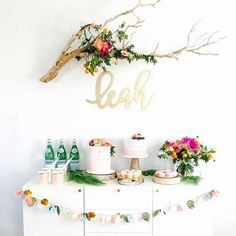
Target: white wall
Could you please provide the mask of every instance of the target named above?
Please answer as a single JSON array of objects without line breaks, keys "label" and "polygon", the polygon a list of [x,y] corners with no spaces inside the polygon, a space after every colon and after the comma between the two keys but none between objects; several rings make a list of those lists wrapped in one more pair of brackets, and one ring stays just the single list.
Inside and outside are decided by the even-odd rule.
[{"label": "white wall", "polygon": [[[96,137],[108,137],[120,148],[123,139],[137,132],[143,133],[149,141],[149,153],[151,158],[142,162],[143,168],[160,167],[166,164],[155,158],[162,140],[176,138],[186,135],[194,136],[199,135],[203,141],[216,148],[218,152],[216,164],[209,165],[209,177],[222,193],[215,219],[215,235],[235,236],[235,213],[233,187],[235,160],[234,146],[235,136],[235,48],[236,34],[234,30],[236,17],[234,10],[234,1],[194,0],[181,0],[177,1],[163,0],[157,7],[139,11],[140,16],[146,18],[145,27],[136,33],[134,40],[140,50],[148,52],[153,50],[157,42],[160,41],[160,50],[165,51],[182,45],[185,41],[189,28],[199,19],[203,20],[199,27],[199,34],[203,31],[219,30],[228,37],[211,49],[220,52],[219,57],[201,57],[194,55],[183,55],[179,61],[171,60],[161,60],[155,67],[140,63],[129,64],[123,63],[118,67],[111,68],[116,80],[116,88],[132,85],[139,72],[146,68],[151,70],[150,92],[154,92],[156,96],[149,110],[143,113],[136,104],[129,111],[122,108],[99,110],[96,106],[85,103],[85,99],[94,97],[95,78],[84,74],[81,65],[74,61],[66,66],[54,82],[42,85],[38,80],[52,65],[69,37],[84,24],[90,22],[102,22],[107,18],[132,5],[136,1],[94,0],[81,1],[75,0],[20,0],[0,0],[0,142],[1,168],[0,235],[9,236],[23,235],[21,203],[13,194],[42,166],[46,138],[58,139],[63,138],[69,141],[73,138],[79,139],[82,153],[84,153],[89,139]],[[113,161],[114,168],[119,169],[127,167],[129,161],[117,157]],[[85,158],[81,165],[85,168]]]}]

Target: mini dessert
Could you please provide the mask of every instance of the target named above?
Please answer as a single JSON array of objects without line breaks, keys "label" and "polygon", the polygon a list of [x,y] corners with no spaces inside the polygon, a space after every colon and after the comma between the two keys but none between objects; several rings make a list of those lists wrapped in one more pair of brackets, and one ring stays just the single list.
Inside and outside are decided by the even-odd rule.
[{"label": "mini dessert", "polygon": [[124,170],[120,172],[120,175],[121,179],[126,179],[127,178],[127,174],[129,170]]},{"label": "mini dessert", "polygon": [[153,177],[153,182],[161,184],[165,184],[169,185],[176,184],[180,183],[181,179],[177,172],[175,171],[173,171],[168,169],[166,170],[160,170],[156,171]]},{"label": "mini dessert", "polygon": [[111,156],[113,156],[115,152],[115,147],[104,139],[94,139],[89,142],[89,153],[88,158],[89,170],[86,172],[93,174],[103,175],[110,174],[114,173],[115,171],[111,169]]},{"label": "mini dessert", "polygon": [[155,176],[160,177],[166,178],[164,177],[168,178],[172,178],[177,176],[179,174],[175,171],[172,171],[168,169],[166,170],[159,170],[155,172]]},{"label": "mini dessert", "polygon": [[142,175],[142,171],[140,170],[135,170],[133,173],[133,179],[134,181],[138,181]]},{"label": "mini dessert", "polygon": [[141,170],[137,170],[131,169],[133,170],[124,170],[119,173],[118,174],[118,183],[126,185],[132,185],[139,184],[143,182],[143,177],[142,172]]},{"label": "mini dessert", "polygon": [[133,181],[131,180],[133,180],[133,176],[134,176],[132,171],[131,171],[127,173],[127,178],[126,176],[127,180]]}]

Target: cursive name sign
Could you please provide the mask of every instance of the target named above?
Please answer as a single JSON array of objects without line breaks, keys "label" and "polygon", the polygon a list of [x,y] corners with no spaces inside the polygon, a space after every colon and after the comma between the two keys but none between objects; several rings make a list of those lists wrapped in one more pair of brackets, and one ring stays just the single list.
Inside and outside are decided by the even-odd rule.
[{"label": "cursive name sign", "polygon": [[[140,103],[141,107],[142,110],[146,110],[148,107],[152,99],[153,95],[148,96],[147,92],[145,91],[145,87],[150,77],[150,71],[146,70],[143,70],[139,75],[136,80],[135,85],[133,91],[133,93],[131,87],[126,87],[121,90],[119,94],[117,93],[115,89],[112,89],[112,88],[114,81],[114,76],[110,71],[102,72],[98,77],[96,81],[95,94],[95,99],[93,100],[87,99],[86,101],[91,104],[95,104],[101,109],[103,109],[107,107],[114,108],[123,103],[125,107],[125,108],[129,108],[132,104],[133,103]],[[109,82],[106,87],[103,86],[104,76],[108,74]]]}]

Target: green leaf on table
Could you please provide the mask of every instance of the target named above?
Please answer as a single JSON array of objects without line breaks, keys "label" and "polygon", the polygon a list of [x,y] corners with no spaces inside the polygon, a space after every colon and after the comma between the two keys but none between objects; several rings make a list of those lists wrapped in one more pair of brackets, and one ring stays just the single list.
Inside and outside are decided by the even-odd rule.
[{"label": "green leaf on table", "polygon": [[146,170],[142,171],[142,174],[145,176],[153,176],[155,174],[156,170],[154,169],[148,169],[150,170]]},{"label": "green leaf on table", "polygon": [[56,206],[58,216],[59,214],[60,216],[60,210],[59,206]]},{"label": "green leaf on table", "polygon": [[153,211],[152,216],[155,217],[161,214],[161,209]]},{"label": "green leaf on table", "polygon": [[187,203],[187,207],[190,209],[194,209],[195,207],[195,202],[192,200],[188,200]]},{"label": "green leaf on table", "polygon": [[144,212],[142,215],[143,220],[149,222],[150,220],[150,214],[148,212]]},{"label": "green leaf on table", "polygon": [[120,218],[127,223],[129,222],[128,217],[125,215],[120,215]]}]

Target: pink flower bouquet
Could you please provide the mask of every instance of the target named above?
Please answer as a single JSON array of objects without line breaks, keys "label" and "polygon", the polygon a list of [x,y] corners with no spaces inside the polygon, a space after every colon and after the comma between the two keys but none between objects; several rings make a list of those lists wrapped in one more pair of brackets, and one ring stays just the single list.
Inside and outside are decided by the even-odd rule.
[{"label": "pink flower bouquet", "polygon": [[164,158],[165,159],[171,156],[174,164],[177,163],[177,172],[184,176],[192,174],[194,170],[194,167],[199,165],[199,161],[201,160],[207,163],[209,160],[213,159],[213,155],[216,151],[212,149],[208,149],[208,147],[204,145],[199,141],[198,137],[196,138],[185,137],[180,140],[177,140],[173,142],[166,141],[162,146],[160,149],[158,157],[160,158]]}]

